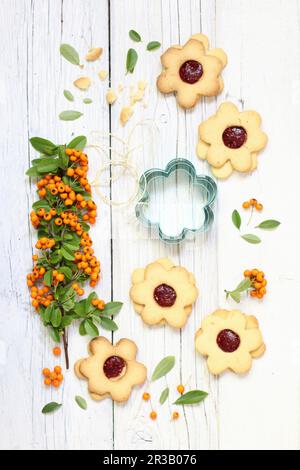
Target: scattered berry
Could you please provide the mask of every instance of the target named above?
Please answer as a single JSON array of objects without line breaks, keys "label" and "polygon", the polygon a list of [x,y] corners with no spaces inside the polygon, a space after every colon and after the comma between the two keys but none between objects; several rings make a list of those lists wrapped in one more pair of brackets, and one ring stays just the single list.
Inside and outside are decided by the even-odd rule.
[{"label": "scattered berry", "polygon": [[246,270],[244,271],[244,275],[245,277],[249,277],[251,281],[251,285],[250,296],[254,298],[257,298],[262,299],[266,293],[267,291],[265,287],[267,284],[267,280],[265,279],[265,275],[263,271],[260,271],[256,268],[252,270]]},{"label": "scattered berry", "polygon": [[185,387],[181,384],[177,386],[177,391],[181,394],[183,394],[185,390]]},{"label": "scattered berry", "polygon": [[61,348],[59,347],[54,347],[53,350],[53,354],[56,356],[60,356],[61,354]]},{"label": "scattered berry", "polygon": [[157,413],[154,411],[153,410],[150,414],[150,418],[153,420],[156,420],[157,416]]},{"label": "scattered berry", "polygon": [[177,420],[179,417],[179,413],[176,411],[175,410],[172,414],[172,418],[173,420]]},{"label": "scattered berry", "polygon": [[144,401],[148,401],[150,398],[150,394],[146,392],[144,392],[143,395],[143,397],[142,397]]}]

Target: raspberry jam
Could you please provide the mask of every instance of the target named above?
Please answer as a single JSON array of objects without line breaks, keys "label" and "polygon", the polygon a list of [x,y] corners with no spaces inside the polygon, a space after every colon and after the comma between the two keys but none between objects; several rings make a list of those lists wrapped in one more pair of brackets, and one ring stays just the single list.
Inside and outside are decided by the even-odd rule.
[{"label": "raspberry jam", "polygon": [[161,284],[155,288],[153,295],[155,301],[162,307],[170,307],[175,303],[177,296],[176,291],[171,287],[165,284]]},{"label": "raspberry jam", "polygon": [[242,127],[238,126],[233,126],[225,129],[222,136],[223,141],[225,145],[229,148],[233,149],[237,149],[241,147],[245,142],[247,138],[247,134],[246,130]]},{"label": "raspberry jam", "polygon": [[122,357],[116,356],[110,356],[105,362],[103,368],[104,373],[108,379],[115,378],[116,378],[121,375],[121,374],[126,364]]},{"label": "raspberry jam", "polygon": [[233,331],[229,329],[223,329],[218,335],[216,340],[219,347],[222,351],[230,353],[233,352],[238,349],[238,348],[240,344],[240,337]]},{"label": "raspberry jam", "polygon": [[189,60],[184,63],[181,66],[179,70],[179,74],[182,81],[189,84],[193,84],[197,82],[202,77],[203,73],[203,69],[202,64],[194,60]]}]

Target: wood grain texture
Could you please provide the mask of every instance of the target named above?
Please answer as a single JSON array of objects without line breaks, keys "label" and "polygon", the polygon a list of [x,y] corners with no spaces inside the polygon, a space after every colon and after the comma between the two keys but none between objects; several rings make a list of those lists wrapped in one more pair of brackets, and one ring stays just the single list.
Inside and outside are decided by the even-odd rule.
[{"label": "wood grain texture", "polygon": [[[300,321],[297,309],[297,294],[300,284],[297,210],[299,162],[298,151],[300,88],[300,0],[257,0],[1,0],[0,38],[3,45],[0,84],[0,134],[2,189],[1,208],[1,231],[2,249],[0,303],[0,449],[299,449]],[[139,347],[138,359],[147,365],[150,375],[159,360],[170,354],[176,355],[176,366],[167,378],[134,390],[127,405],[114,405],[108,400],[99,403],[88,400],[88,411],[81,410],[74,401],[74,395],[87,396],[86,383],[78,381],[70,369],[61,390],[52,392],[43,387],[39,371],[56,363],[51,351],[52,344],[32,309],[24,279],[30,268],[35,235],[29,224],[30,206],[35,197],[35,186],[23,175],[35,153],[28,145],[28,138],[37,135],[59,142],[69,141],[73,134],[87,134],[91,143],[97,142],[93,130],[128,140],[131,133],[130,147],[137,147],[129,156],[139,172],[151,167],[164,167],[172,157],[185,157],[191,160],[199,173],[211,174],[207,164],[196,158],[197,125],[216,111],[217,104],[229,99],[243,109],[256,109],[263,117],[263,126],[269,137],[268,147],[260,157],[259,169],[250,176],[233,175],[228,181],[218,183],[218,199],[215,222],[211,231],[177,247],[170,247],[150,238],[148,233],[135,222],[133,207],[109,208],[94,194],[101,213],[92,233],[97,256],[101,259],[103,278],[98,290],[100,297],[124,301],[124,307],[117,320],[120,329],[113,335],[114,342],[124,336],[135,340]],[[232,301],[225,301],[224,290],[237,284],[244,269],[257,267],[266,271],[270,291],[264,301],[242,300],[241,310],[258,316],[268,349],[264,358],[255,362],[247,378],[226,374],[217,380],[209,374],[204,360],[194,353],[193,338],[202,318],[218,307],[234,308]],[[230,60],[224,72],[225,89],[217,99],[204,100],[192,111],[185,112],[178,107],[174,97],[157,94],[155,81],[160,69],[160,50],[148,52],[144,49],[148,41],[159,40],[163,50],[173,44],[184,43],[191,35],[200,31],[209,36],[212,47],[223,47]],[[134,311],[129,299],[130,275],[134,268],[145,265],[161,256],[168,256],[194,273],[201,295],[183,331],[173,331],[170,327],[148,328]],[[264,218],[278,218],[283,223],[275,233],[261,233],[263,244],[256,246],[246,245],[230,222],[231,212],[250,196],[261,200],[265,207]],[[178,422],[170,422],[178,383],[208,391],[210,396],[199,406],[181,408]],[[87,64],[83,72],[60,57],[59,48],[61,41],[74,45],[82,57],[91,46],[104,47],[100,63]],[[128,105],[131,88],[139,79],[148,83],[144,104],[137,103],[133,117],[123,129],[118,115],[123,105]],[[116,199],[126,199],[133,191],[132,178],[127,174],[102,190]],[[87,95],[74,88],[75,102],[70,104],[63,96],[63,89],[73,89],[72,82],[82,74],[91,75],[93,84]],[[69,337],[71,363],[86,354],[87,338],[80,337],[75,326]],[[139,59],[134,74],[125,75],[125,59],[129,46],[138,49]],[[109,110],[104,97],[110,83],[116,91],[120,82],[125,86],[117,101]],[[79,120],[66,123],[58,120],[58,113],[71,107],[85,113]],[[39,409],[52,399],[64,403],[62,409],[52,416],[43,416]],[[94,178],[105,158],[90,148],[91,167],[90,178]],[[154,422],[149,420],[150,405],[141,400],[143,390],[149,390],[159,418]],[[161,407],[158,403],[160,393],[167,384],[170,388],[170,400]],[[141,33],[143,43],[133,44],[127,35],[131,28]],[[102,83],[96,76],[100,68],[110,70],[109,78]],[[121,146],[111,137],[112,157]],[[81,99],[86,96],[93,98],[93,105],[84,105]]]}]

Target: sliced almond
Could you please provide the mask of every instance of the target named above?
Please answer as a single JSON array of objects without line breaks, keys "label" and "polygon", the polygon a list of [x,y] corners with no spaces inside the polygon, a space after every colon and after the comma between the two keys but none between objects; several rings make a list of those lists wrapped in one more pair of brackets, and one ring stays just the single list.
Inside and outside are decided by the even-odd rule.
[{"label": "sliced almond", "polygon": [[121,93],[124,89],[124,87],[122,83],[119,83],[118,88],[119,93]]},{"label": "sliced almond", "polygon": [[123,126],[126,124],[133,114],[133,112],[134,112],[132,107],[123,107],[120,114],[120,121]]},{"label": "sliced almond", "polygon": [[86,90],[90,87],[91,83],[91,81],[89,77],[80,77],[80,78],[74,81],[73,84],[78,88],[82,90]]},{"label": "sliced almond", "polygon": [[108,71],[103,69],[104,70],[100,70],[98,74],[98,75],[101,80],[105,80],[108,74]]},{"label": "sliced almond", "polygon": [[144,96],[144,90],[138,90],[138,91],[132,94],[131,97],[131,105],[133,105],[137,102],[142,100]]},{"label": "sliced almond", "polygon": [[96,48],[91,48],[87,54],[86,55],[85,59],[88,61],[94,61],[98,59],[102,54],[103,52],[103,48],[98,47]]},{"label": "sliced almond", "polygon": [[145,90],[147,86],[147,82],[145,81],[140,80],[139,82],[138,80],[138,89],[141,90]]},{"label": "sliced almond", "polygon": [[106,97],[107,103],[111,105],[117,100],[117,96],[115,92],[113,91],[115,90],[109,89],[108,90],[106,94]]}]

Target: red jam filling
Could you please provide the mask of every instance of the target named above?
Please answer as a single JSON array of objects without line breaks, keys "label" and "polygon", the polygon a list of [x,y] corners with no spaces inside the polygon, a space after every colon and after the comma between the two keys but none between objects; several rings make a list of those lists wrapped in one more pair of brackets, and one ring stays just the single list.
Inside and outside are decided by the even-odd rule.
[{"label": "red jam filling", "polygon": [[179,70],[179,74],[182,81],[189,84],[193,84],[197,82],[202,77],[203,73],[203,69],[202,64],[194,60],[189,60],[184,63],[181,66]]},{"label": "red jam filling", "polygon": [[175,303],[177,296],[176,291],[171,287],[165,284],[161,284],[155,288],[153,296],[154,296],[154,300],[162,307],[170,307]]},{"label": "red jam filling", "polygon": [[121,375],[121,374],[123,370],[126,365],[124,359],[118,356],[110,356],[105,362],[103,368],[104,374],[105,374],[107,378],[111,379],[112,378],[116,378]]},{"label": "red jam filling", "polygon": [[246,130],[242,127],[238,126],[233,126],[225,129],[222,136],[224,144],[229,148],[233,149],[237,149],[241,147],[245,142],[247,138],[247,134]]},{"label": "red jam filling", "polygon": [[222,351],[230,353],[235,351],[239,347],[240,343],[240,337],[233,331],[229,329],[224,329],[218,334],[217,339],[217,343],[219,347]]}]

